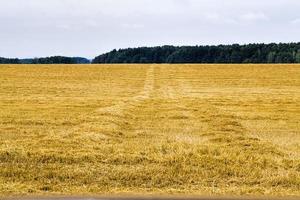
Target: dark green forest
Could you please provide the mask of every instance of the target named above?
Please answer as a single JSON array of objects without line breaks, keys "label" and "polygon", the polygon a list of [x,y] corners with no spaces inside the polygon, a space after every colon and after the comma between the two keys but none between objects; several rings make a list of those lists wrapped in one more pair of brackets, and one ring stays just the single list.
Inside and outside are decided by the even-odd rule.
[{"label": "dark green forest", "polygon": [[[182,47],[172,46],[144,47],[114,50],[110,52],[100,55],[93,59],[92,63],[96,64],[99,63],[300,63],[300,43],[272,43],[270,44],[253,44],[241,45],[237,44],[229,45],[207,46],[180,46]],[[90,63],[90,60],[80,57],[51,56],[53,57],[21,59],[15,58],[16,59],[0,58],[0,64],[86,64]]]},{"label": "dark green forest", "polygon": [[[54,57],[38,58],[32,59],[29,64],[87,64],[91,62],[88,59],[79,57],[70,57],[56,56],[52,56]],[[28,63],[28,58],[27,61]],[[22,63],[22,60],[21,61]]]},{"label": "dark green forest", "polygon": [[236,44],[230,45],[206,46],[187,46],[177,47],[173,46],[151,47],[132,48],[116,50],[110,52],[99,56],[94,59],[91,63],[300,63],[300,43],[294,43],[282,44],[284,43],[277,44],[274,43],[270,44],[254,44],[240,45]]},{"label": "dark green forest", "polygon": [[51,56],[53,57],[38,58],[20,59],[16,58],[14,59],[0,58],[0,64],[89,64],[90,62],[88,59],[80,57],[73,57],[55,56]]},{"label": "dark green forest", "polygon": [[15,59],[5,58],[0,57],[0,64],[19,64],[20,63],[19,59]]}]

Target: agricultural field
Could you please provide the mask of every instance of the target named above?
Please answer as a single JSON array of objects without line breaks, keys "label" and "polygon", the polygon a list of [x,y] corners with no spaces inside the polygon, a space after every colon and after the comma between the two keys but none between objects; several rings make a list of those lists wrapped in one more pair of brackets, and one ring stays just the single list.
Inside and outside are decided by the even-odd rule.
[{"label": "agricultural field", "polygon": [[0,65],[0,196],[29,195],[102,195],[131,194],[198,195],[300,196],[300,65],[50,65]]}]

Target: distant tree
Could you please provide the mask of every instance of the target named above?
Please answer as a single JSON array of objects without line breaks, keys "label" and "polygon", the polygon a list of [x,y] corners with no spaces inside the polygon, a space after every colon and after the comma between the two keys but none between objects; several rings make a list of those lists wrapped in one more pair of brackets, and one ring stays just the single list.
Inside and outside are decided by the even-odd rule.
[{"label": "distant tree", "polygon": [[274,63],[275,61],[276,53],[272,51],[268,53],[267,58],[267,63]]},{"label": "distant tree", "polygon": [[300,49],[299,49],[296,54],[295,57],[295,61],[296,63],[300,63]]}]

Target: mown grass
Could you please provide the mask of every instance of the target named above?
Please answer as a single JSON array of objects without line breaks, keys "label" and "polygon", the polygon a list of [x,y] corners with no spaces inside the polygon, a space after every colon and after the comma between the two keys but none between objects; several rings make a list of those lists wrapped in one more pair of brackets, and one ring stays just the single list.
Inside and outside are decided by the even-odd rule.
[{"label": "mown grass", "polygon": [[42,195],[127,194],[177,194],[200,195],[247,195],[300,196],[300,65],[91,65],[73,66],[55,65],[51,66],[41,65],[37,66],[25,65],[17,66],[1,65],[0,70],[0,195]]}]

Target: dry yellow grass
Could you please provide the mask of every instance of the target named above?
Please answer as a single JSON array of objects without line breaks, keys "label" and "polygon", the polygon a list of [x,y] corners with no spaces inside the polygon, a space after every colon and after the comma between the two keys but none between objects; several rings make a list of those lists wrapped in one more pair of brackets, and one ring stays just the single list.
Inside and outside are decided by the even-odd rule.
[{"label": "dry yellow grass", "polygon": [[0,196],[15,195],[45,195],[62,194],[66,195],[87,194],[178,194],[201,195],[300,195],[300,65],[75,65],[55,65],[51,66],[41,65],[32,66],[28,65],[1,65],[0,70]]}]

